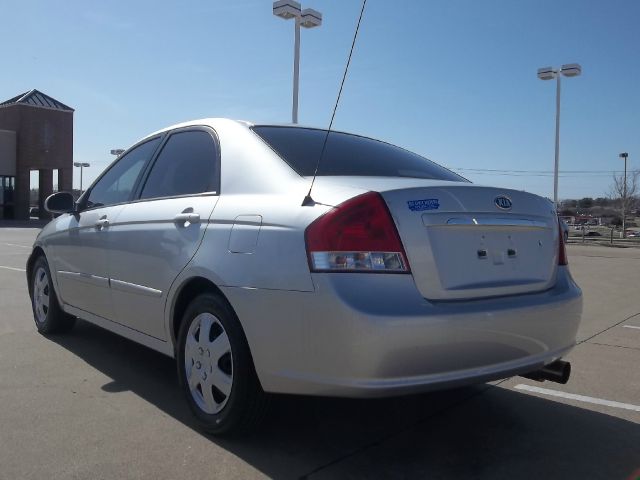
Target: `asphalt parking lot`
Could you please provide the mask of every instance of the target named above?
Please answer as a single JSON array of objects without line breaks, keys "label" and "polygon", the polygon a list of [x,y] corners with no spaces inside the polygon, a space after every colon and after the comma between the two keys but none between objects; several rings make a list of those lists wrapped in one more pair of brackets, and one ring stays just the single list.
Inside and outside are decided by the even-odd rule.
[{"label": "asphalt parking lot", "polygon": [[584,291],[585,311],[577,346],[568,357],[574,369],[569,384],[539,383],[518,377],[499,382],[455,390],[400,398],[366,401],[275,396],[265,425],[251,437],[235,440],[221,440],[198,433],[178,388],[173,360],[81,321],[69,335],[46,338],[36,333],[28,300],[24,268],[37,228],[0,228],[0,479],[37,478],[168,478],[347,478],[634,479],[640,478],[640,250],[574,245],[568,247],[571,270]]}]

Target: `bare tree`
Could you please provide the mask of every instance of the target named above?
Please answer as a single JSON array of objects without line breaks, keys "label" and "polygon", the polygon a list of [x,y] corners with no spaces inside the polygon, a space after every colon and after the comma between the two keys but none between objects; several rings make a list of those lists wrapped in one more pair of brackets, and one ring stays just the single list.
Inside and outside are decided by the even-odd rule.
[{"label": "bare tree", "polygon": [[628,213],[636,201],[636,195],[640,193],[640,171],[629,171],[626,176],[626,186],[625,183],[625,178],[623,174],[613,174],[613,183],[610,188],[609,197],[615,200],[619,199],[618,202],[622,218],[623,238],[625,238],[626,234],[625,230],[626,226],[626,218]]}]

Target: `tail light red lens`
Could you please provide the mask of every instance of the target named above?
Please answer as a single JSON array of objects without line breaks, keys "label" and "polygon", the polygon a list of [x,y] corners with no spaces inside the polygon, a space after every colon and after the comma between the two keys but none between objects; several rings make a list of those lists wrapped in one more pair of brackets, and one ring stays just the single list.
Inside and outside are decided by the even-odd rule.
[{"label": "tail light red lens", "polygon": [[564,232],[561,224],[558,218],[559,240],[558,261],[558,265],[564,266],[568,265],[568,260],[566,251],[566,247],[564,237]]},{"label": "tail light red lens", "polygon": [[374,272],[409,273],[409,267],[404,249],[395,225],[387,206],[380,194],[376,192],[369,192],[348,200],[320,217],[306,228],[305,238],[310,267],[313,272]]}]

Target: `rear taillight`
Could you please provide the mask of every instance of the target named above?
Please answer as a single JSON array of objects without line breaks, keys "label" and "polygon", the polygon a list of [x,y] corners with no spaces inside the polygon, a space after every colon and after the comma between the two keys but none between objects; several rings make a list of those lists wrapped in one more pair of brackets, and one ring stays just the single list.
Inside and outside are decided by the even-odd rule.
[{"label": "rear taillight", "polygon": [[409,267],[404,249],[392,217],[381,195],[376,192],[369,192],[348,200],[320,217],[308,226],[305,232],[306,246],[311,270],[315,272],[376,272],[409,273]]},{"label": "rear taillight", "polygon": [[568,258],[567,258],[565,242],[564,237],[564,232],[561,224],[558,218],[559,239],[558,260],[558,265],[564,266],[568,265]]}]

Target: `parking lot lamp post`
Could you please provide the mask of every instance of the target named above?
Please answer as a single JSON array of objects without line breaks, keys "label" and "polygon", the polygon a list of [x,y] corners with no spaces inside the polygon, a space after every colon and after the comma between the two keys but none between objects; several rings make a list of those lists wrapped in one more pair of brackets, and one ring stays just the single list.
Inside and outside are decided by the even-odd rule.
[{"label": "parking lot lamp post", "polygon": [[88,167],[90,167],[90,164],[88,163],[74,162],[74,166],[77,167],[79,167],[81,172],[80,175],[80,190],[82,193],[83,189],[83,168]]},{"label": "parking lot lamp post", "polygon": [[539,68],[537,74],[538,78],[542,80],[547,80],[556,79],[556,119],[555,142],[555,155],[554,178],[554,205],[558,208],[558,181],[559,159],[559,143],[560,121],[560,105],[561,83],[561,76],[572,77],[581,75],[581,65],[574,63],[572,64],[566,64],[559,68],[547,67]]},{"label": "parking lot lamp post", "polygon": [[295,22],[294,57],[293,86],[292,123],[297,125],[298,121],[298,101],[299,79],[300,41],[300,27],[309,28],[313,28],[321,25],[322,21],[322,14],[315,10],[309,8],[302,10],[300,3],[293,0],[278,0],[273,3],[273,14],[283,19],[288,20],[293,18]]},{"label": "parking lot lamp post", "polygon": [[628,152],[623,152],[619,154],[619,157],[624,159],[624,181],[623,190],[622,213],[622,238],[626,238],[626,219],[627,197],[627,164]]}]

